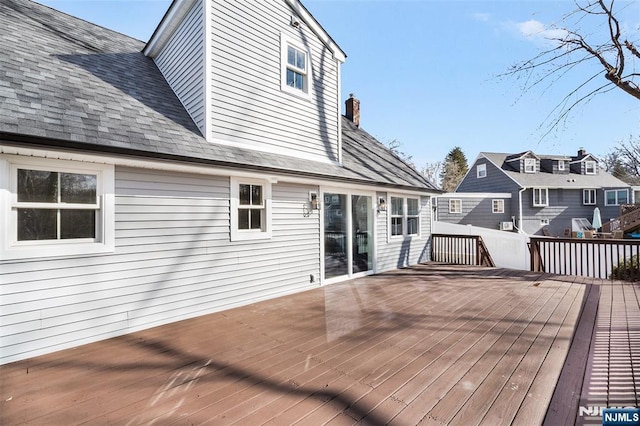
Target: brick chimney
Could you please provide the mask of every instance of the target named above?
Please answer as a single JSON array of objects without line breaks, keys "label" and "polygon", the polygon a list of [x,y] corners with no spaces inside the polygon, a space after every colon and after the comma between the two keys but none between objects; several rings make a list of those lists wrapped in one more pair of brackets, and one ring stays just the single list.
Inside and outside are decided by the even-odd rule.
[{"label": "brick chimney", "polygon": [[585,149],[584,148],[580,148],[578,151],[578,157],[584,157],[587,153]]},{"label": "brick chimney", "polygon": [[357,128],[360,124],[360,101],[355,98],[353,94],[350,94],[349,98],[345,101],[346,111],[346,118],[353,122]]}]

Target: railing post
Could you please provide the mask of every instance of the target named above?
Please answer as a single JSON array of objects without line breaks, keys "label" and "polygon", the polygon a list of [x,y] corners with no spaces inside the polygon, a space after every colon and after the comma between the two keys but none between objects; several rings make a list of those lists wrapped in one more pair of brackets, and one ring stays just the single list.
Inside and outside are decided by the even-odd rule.
[{"label": "railing post", "polygon": [[532,238],[530,240],[530,259],[531,271],[536,272],[544,272],[541,267],[541,263],[540,248],[540,241]]}]

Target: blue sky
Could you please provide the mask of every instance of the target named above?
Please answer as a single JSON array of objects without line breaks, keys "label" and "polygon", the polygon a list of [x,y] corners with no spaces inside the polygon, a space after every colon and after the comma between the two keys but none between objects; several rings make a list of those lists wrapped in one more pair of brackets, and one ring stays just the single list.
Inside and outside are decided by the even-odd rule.
[{"label": "blue sky", "polygon": [[[401,150],[412,156],[417,167],[443,159],[453,147],[460,146],[471,164],[480,151],[497,152],[520,152],[530,149],[539,154],[574,154],[581,147],[596,155],[607,154],[621,141],[640,136],[640,102],[618,90],[596,97],[589,103],[575,109],[568,119],[547,136],[549,115],[562,97],[595,72],[598,68],[582,68],[552,86],[523,93],[518,80],[510,77],[498,78],[514,63],[531,58],[548,45],[544,37],[563,15],[574,9],[573,1],[461,0],[302,0],[304,4],[348,55],[346,63],[342,66],[342,99],[353,93],[361,100],[361,127],[385,143],[395,139],[402,143]],[[169,0],[39,0],[43,4],[145,41],[149,38],[170,4]],[[640,2],[620,2],[622,26],[635,30],[635,40],[640,40]],[[591,34],[603,30],[584,20],[582,31]]]}]

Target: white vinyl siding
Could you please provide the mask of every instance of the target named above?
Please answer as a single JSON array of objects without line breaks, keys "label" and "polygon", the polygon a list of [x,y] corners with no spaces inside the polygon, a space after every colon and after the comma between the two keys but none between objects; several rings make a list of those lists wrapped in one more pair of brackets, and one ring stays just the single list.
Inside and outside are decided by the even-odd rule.
[{"label": "white vinyl siding", "polygon": [[3,304],[0,318],[2,341],[0,364],[216,311],[304,290],[318,286],[310,283],[310,274],[319,277],[320,232],[318,211],[305,216],[300,206],[307,202],[309,191],[319,189],[313,186],[286,184],[272,185],[273,213],[272,240],[229,242],[230,217],[229,178],[116,167],[116,252],[108,255],[89,255],[24,262],[20,261],[0,262]]},{"label": "white vinyl siding", "polygon": [[[419,235],[409,236],[402,238],[389,238],[391,222],[389,219],[391,214],[391,210],[390,205],[387,211],[381,211],[377,214],[375,219],[376,233],[376,265],[375,272],[378,273],[397,268],[401,268],[429,260],[430,253],[429,238],[423,237],[431,234],[431,218],[430,197],[421,196],[423,197],[408,197],[419,199]],[[377,198],[384,197],[388,199],[388,194],[384,193],[378,193]]]},{"label": "white vinyl siding", "polygon": [[196,2],[167,44],[155,59],[156,64],[200,130],[204,135],[205,127],[205,105],[204,76],[205,72],[204,47],[204,31],[203,8],[200,2]]},{"label": "white vinyl siding", "polygon": [[[215,142],[323,161],[337,161],[339,124],[338,62],[307,26],[295,28],[290,25],[291,9],[283,2],[214,2],[211,26],[213,51],[209,65],[212,71],[212,131],[209,135]],[[309,52],[311,79],[309,83],[310,100],[295,96],[281,90],[281,33]]]}]

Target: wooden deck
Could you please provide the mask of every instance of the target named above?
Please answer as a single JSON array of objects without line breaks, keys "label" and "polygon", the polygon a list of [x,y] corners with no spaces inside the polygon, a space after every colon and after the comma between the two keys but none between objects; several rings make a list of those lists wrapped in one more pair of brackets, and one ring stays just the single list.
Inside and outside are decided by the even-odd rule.
[{"label": "wooden deck", "polygon": [[[0,424],[70,425],[207,424],[341,425],[358,423],[376,425],[454,424],[527,425],[544,423],[553,424],[588,423],[589,419],[575,415],[581,405],[590,403],[638,405],[639,353],[640,331],[637,286],[604,284],[576,277],[561,277],[491,268],[446,266],[430,264],[346,282],[18,362],[0,367],[1,392]],[[602,363],[607,363],[606,376],[600,375]],[[620,315],[622,305],[630,314]]]}]

